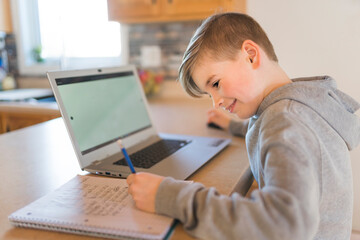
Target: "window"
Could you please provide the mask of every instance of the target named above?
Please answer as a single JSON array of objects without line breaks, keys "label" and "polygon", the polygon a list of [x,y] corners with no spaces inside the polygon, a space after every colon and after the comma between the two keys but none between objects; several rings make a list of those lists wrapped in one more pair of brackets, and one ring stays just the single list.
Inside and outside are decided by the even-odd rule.
[{"label": "window", "polygon": [[17,41],[19,69],[20,74],[29,75],[44,75],[47,71],[111,66],[125,64],[127,57],[127,47],[121,47],[127,45],[127,31],[125,27],[116,22],[109,22],[107,14],[107,0],[102,0],[12,0],[12,7],[14,22],[14,29]]}]

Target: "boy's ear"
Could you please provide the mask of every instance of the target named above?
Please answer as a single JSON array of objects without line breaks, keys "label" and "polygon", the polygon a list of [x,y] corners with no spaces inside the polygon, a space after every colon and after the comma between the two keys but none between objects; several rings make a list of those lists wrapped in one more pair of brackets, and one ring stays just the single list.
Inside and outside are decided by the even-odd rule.
[{"label": "boy's ear", "polygon": [[242,45],[242,50],[245,54],[246,60],[247,61],[252,64],[253,69],[254,68],[257,68],[260,64],[260,59],[261,61],[260,55],[259,46],[254,42],[250,40],[245,40]]}]

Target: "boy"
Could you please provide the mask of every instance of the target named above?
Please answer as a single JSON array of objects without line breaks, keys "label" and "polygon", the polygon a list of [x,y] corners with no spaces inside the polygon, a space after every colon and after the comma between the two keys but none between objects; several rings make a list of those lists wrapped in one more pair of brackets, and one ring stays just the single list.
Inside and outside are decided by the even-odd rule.
[{"label": "boy", "polygon": [[360,120],[354,113],[360,105],[347,95],[337,90],[334,80],[327,76],[296,79],[291,80],[278,64],[273,47],[265,33],[255,20],[245,14],[235,13],[225,13],[212,16],[203,22],[192,38],[186,51],[179,71],[181,84],[189,94],[196,97],[205,94],[211,95],[215,108],[223,108],[243,119],[250,119],[246,122],[235,122],[223,117],[216,112],[212,112],[210,119],[229,129],[233,133],[245,137],[252,172],[260,188],[252,192],[250,200],[235,193],[230,196],[219,195],[214,188],[206,189],[200,183],[189,184],[169,178],[143,173],[133,174],[128,177],[129,192],[133,197],[137,207],[143,210],[167,215],[179,219],[190,234],[205,239],[350,239],[352,212],[352,181],[349,151],[357,146],[360,140]]}]

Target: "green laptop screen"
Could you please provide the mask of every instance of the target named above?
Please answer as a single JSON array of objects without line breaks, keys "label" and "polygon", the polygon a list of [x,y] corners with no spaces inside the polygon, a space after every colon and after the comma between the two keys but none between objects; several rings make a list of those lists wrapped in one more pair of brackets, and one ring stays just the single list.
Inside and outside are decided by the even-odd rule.
[{"label": "green laptop screen", "polygon": [[60,95],[72,128],[73,133],[82,153],[85,154],[119,139],[137,132],[151,126],[151,124],[145,104],[143,100],[140,86],[137,82],[138,80],[135,76],[132,71],[127,72],[115,73],[108,74],[87,76],[64,78],[56,79]]}]

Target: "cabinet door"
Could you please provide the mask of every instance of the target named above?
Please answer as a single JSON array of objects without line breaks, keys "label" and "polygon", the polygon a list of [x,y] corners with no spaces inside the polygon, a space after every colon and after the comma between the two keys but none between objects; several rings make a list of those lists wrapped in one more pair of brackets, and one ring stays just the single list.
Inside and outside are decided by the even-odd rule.
[{"label": "cabinet door", "polygon": [[217,12],[222,12],[230,10],[231,0],[195,0],[197,1],[191,0],[164,0],[164,14],[174,17],[180,16],[192,18],[195,16],[195,18],[202,19]]},{"label": "cabinet door", "polygon": [[138,19],[152,17],[156,17],[160,15],[161,5],[160,0],[107,0],[108,4],[108,12],[109,20],[124,22],[128,22],[134,19]]},{"label": "cabinet door", "polygon": [[0,30],[9,33],[13,32],[12,31],[12,24],[10,12],[10,1],[8,0],[0,0]]},{"label": "cabinet door", "polygon": [[108,0],[108,8],[109,20],[125,23],[139,23],[156,22],[173,21],[196,20],[201,20],[216,12],[236,11],[245,12],[246,8],[245,6],[246,0]]}]

